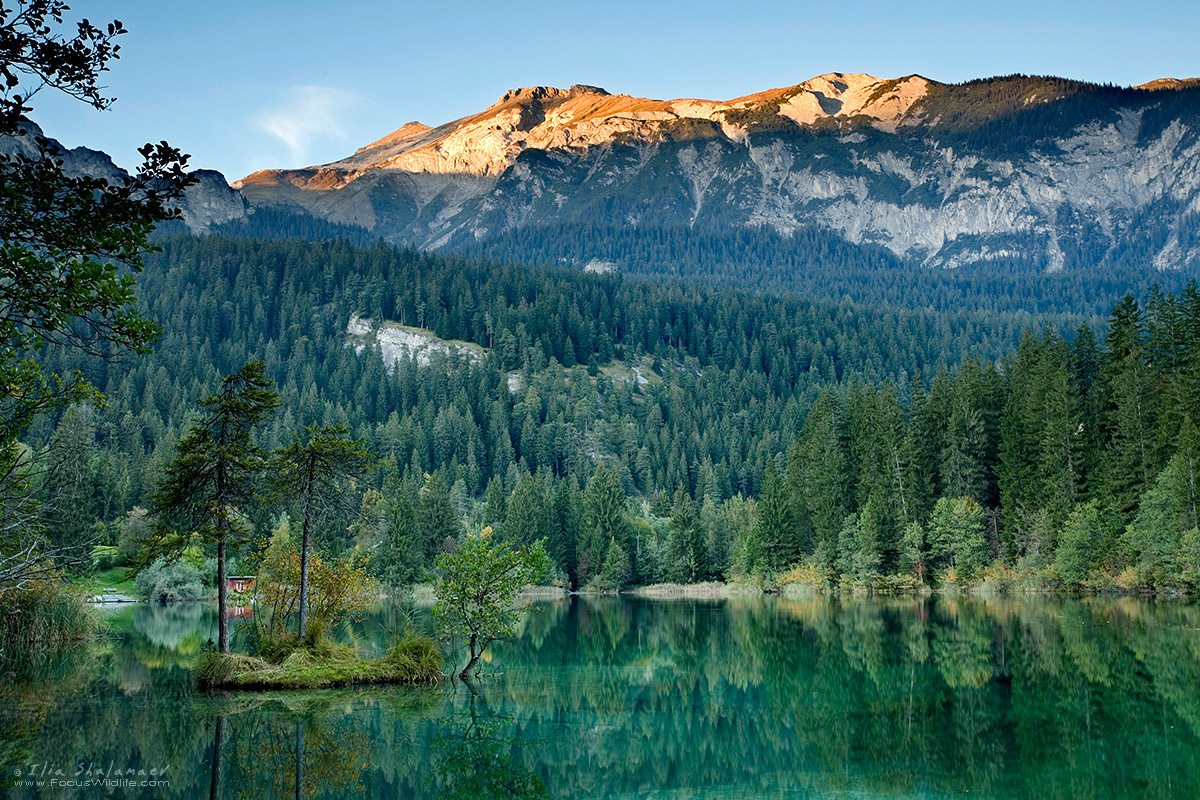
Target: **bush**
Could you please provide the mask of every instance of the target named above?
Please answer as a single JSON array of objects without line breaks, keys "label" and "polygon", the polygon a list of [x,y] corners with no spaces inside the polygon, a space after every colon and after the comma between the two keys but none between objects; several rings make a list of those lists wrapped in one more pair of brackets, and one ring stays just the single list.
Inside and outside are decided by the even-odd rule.
[{"label": "bush", "polygon": [[97,545],[93,547],[93,561],[96,569],[100,571],[105,571],[123,564],[127,562],[116,546],[104,545]]},{"label": "bush", "polygon": [[444,664],[444,657],[438,645],[432,638],[410,632],[406,634],[389,649],[385,659],[396,666],[401,671],[410,675],[431,678],[441,675]]},{"label": "bush", "polygon": [[804,561],[777,575],[775,579],[775,585],[781,590],[793,593],[814,592],[825,592],[831,585],[829,570],[813,561]]},{"label": "bush", "polygon": [[202,599],[206,596],[205,573],[186,561],[167,562],[163,558],[159,558],[141,571],[135,580],[134,587],[138,593],[149,600],[164,603]]},{"label": "bush", "polygon": [[1092,501],[1075,509],[1067,519],[1054,560],[1054,570],[1064,583],[1072,587],[1079,587],[1088,576],[1093,566],[1093,560],[1101,538],[1101,524],[1098,503]]}]

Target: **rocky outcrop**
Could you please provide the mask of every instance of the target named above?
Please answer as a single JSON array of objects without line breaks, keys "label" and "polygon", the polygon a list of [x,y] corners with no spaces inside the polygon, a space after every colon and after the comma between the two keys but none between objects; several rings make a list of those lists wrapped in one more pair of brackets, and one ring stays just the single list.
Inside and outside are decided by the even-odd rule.
[{"label": "rocky outcrop", "polygon": [[[726,100],[637,98],[586,85],[513,89],[480,113],[435,127],[413,122],[335,162],[308,168],[258,171],[229,187],[219,174],[200,170],[181,207],[191,229],[201,231],[269,206],[361,228],[390,241],[426,248],[454,247],[543,224],[635,227],[686,226],[710,232],[762,225],[786,234],[817,226],[855,244],[881,246],[907,261],[948,268],[1015,257],[1051,270],[1109,260],[1170,269],[1200,266],[1200,87],[1195,80],[1164,79],[1128,89],[1014,75],[950,86],[913,75],[887,80],[864,74],[828,73],[797,85]],[[63,152],[70,168],[116,179],[124,175],[103,153],[79,148]],[[28,144],[14,139],[0,148]]]},{"label": "rocky outcrop", "polygon": [[247,216],[248,204],[243,194],[229,185],[222,173],[212,170],[196,170],[192,174],[197,180],[186,189],[181,208],[185,222],[192,231],[205,231],[212,225],[231,221]]}]

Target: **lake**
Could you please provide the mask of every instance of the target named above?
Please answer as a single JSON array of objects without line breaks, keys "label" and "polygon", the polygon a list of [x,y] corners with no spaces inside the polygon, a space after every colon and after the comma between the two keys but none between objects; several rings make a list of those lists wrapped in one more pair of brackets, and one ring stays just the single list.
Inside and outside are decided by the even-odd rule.
[{"label": "lake", "polygon": [[[1126,598],[860,599],[754,597],[704,602],[580,597],[535,603],[515,640],[494,646],[473,692],[458,681],[431,688],[378,687],[297,693],[200,693],[188,669],[217,626],[208,605],[132,606],[110,612],[113,636],[97,645],[15,668],[0,688],[0,765],[11,797],[208,797],[214,792],[214,766],[219,764],[219,797],[545,797],[734,798],[751,797],[1194,798],[1200,796],[1200,606]],[[427,628],[428,612],[388,604],[340,634],[366,653],[380,652],[406,620]],[[108,781],[97,788],[69,782]]]}]

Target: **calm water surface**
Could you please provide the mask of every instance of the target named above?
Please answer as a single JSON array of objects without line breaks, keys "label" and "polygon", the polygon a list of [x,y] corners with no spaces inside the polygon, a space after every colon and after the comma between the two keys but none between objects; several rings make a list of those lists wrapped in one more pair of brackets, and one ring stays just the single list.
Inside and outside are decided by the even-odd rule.
[{"label": "calm water surface", "polygon": [[[215,630],[214,612],[203,605],[127,607],[112,614],[114,636],[101,645],[35,664],[12,666],[0,689],[0,784],[11,797],[226,797],[230,798],[493,797],[1200,798],[1200,607],[1136,600],[855,600],[754,598],[709,602],[577,598],[535,604],[517,639],[496,647],[473,694],[459,683],[430,688],[377,687],[319,692],[209,694],[196,691],[188,667]],[[403,616],[398,608],[386,607],[342,633],[365,653],[381,652]],[[169,786],[52,786],[51,780],[86,780],[94,770],[163,769]]]}]

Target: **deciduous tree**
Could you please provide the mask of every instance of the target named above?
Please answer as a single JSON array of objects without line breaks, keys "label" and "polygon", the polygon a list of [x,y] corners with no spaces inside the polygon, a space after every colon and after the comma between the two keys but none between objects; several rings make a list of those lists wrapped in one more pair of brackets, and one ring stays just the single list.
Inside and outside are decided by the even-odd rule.
[{"label": "deciduous tree", "polygon": [[440,554],[435,564],[442,574],[435,581],[434,590],[437,597],[433,612],[436,625],[443,634],[453,638],[466,637],[470,658],[459,675],[464,680],[469,680],[481,655],[492,642],[512,637],[523,610],[516,602],[517,596],[525,586],[538,580],[550,565],[542,541],[520,547],[495,542],[490,528],[484,528],[480,533],[467,536],[455,551]]}]

